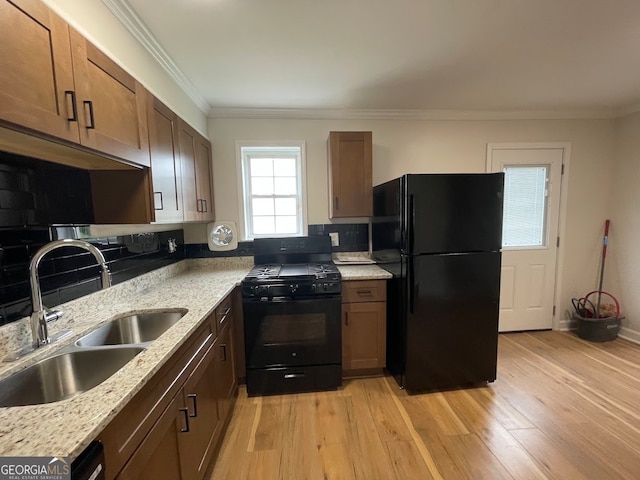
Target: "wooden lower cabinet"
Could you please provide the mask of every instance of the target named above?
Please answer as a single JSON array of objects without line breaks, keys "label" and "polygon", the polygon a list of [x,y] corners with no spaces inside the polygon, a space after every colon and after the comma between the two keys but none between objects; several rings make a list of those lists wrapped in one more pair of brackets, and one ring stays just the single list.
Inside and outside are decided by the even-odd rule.
[{"label": "wooden lower cabinet", "polygon": [[203,478],[213,451],[213,440],[219,432],[221,427],[221,420],[216,392],[218,383],[216,378],[217,366],[216,352],[220,339],[219,337],[186,382],[181,394],[182,399],[181,406],[173,412],[178,415],[178,422],[184,422],[177,434],[181,474],[183,479],[194,479]]},{"label": "wooden lower cabinet", "polygon": [[[230,418],[237,390],[237,376],[234,367],[233,325],[234,321],[233,311],[227,309],[231,302],[223,302],[195,334],[191,346],[180,350],[160,373],[162,378],[157,382],[151,381],[148,389],[141,391],[98,437],[105,446],[106,478],[122,480],[129,479],[155,480],[161,478],[176,480],[202,480],[212,465],[212,460],[221,443],[224,431]],[[159,405],[162,413],[149,418]],[[218,332],[218,323],[223,316],[226,320]]]},{"label": "wooden lower cabinet", "polygon": [[364,374],[382,373],[382,369],[386,366],[386,283],[383,279],[373,281],[343,281],[342,330],[343,374],[346,376]]},{"label": "wooden lower cabinet", "polygon": [[[180,415],[171,413],[178,410],[182,399],[177,395],[167,408],[165,412],[155,424],[147,436],[117,477],[120,480],[155,480],[163,478],[177,479],[181,478],[178,438],[180,430]],[[107,463],[107,474],[109,467]]]},{"label": "wooden lower cabinet", "polygon": [[234,395],[237,385],[237,380],[234,365],[234,347],[232,339],[232,333],[231,322],[228,322],[219,334],[216,346],[217,349],[215,379],[215,394],[221,418],[225,418],[230,411]]}]

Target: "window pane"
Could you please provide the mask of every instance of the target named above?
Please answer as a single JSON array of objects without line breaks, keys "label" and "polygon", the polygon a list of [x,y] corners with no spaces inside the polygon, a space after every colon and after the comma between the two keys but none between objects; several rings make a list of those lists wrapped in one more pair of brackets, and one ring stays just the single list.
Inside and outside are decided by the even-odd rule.
[{"label": "window pane", "polygon": [[275,215],[296,215],[297,211],[296,200],[295,198],[275,198]]},{"label": "window pane", "polygon": [[271,234],[275,233],[275,217],[271,216],[253,216],[253,233],[257,235],[262,235]]},{"label": "window pane", "polygon": [[295,177],[297,172],[296,171],[296,162],[294,158],[279,158],[274,160],[274,176],[284,176]]},{"label": "window pane", "polygon": [[277,212],[274,211],[274,198],[252,198],[252,212],[254,216],[273,215]]},{"label": "window pane", "polygon": [[502,243],[504,247],[510,247],[543,246],[545,242],[546,206],[546,181],[548,167],[514,166],[508,166],[504,168],[505,174],[505,187],[503,225],[503,236]]},{"label": "window pane", "polygon": [[275,193],[279,195],[294,195],[297,193],[296,182],[296,177],[274,177],[275,189]]},{"label": "window pane", "polygon": [[276,234],[283,234],[296,233],[297,229],[297,224],[295,216],[275,216],[276,224]]},{"label": "window pane", "polygon": [[274,192],[274,181],[273,177],[251,177],[251,195],[272,195]]},{"label": "window pane", "polygon": [[250,164],[251,176],[273,176],[273,160],[268,158],[250,158]]}]

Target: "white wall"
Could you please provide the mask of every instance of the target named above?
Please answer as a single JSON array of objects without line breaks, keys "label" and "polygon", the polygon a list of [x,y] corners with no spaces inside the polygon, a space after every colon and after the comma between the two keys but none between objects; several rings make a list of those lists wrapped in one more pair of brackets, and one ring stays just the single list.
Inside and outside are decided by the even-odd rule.
[{"label": "white wall", "polygon": [[618,120],[616,124],[616,140],[614,173],[613,178],[610,238],[605,274],[605,291],[609,291],[621,301],[626,319],[623,323],[623,335],[640,342],[640,297],[637,293],[640,289],[640,219],[640,190],[638,183],[640,172],[640,112]]},{"label": "white wall", "polygon": [[132,75],[151,92],[203,135],[207,136],[207,120],[206,116],[144,48],[128,31],[100,0],[44,0],[45,3],[68,23],[98,47],[123,68]]},{"label": "white wall", "polygon": [[[571,155],[567,181],[566,222],[561,232],[560,265],[561,280],[560,318],[564,318],[570,307],[570,297],[583,295],[597,286],[599,260],[603,223],[609,210],[614,144],[614,120],[450,121],[358,120],[285,120],[263,119],[225,119],[211,118],[209,122],[209,137],[212,142],[216,219],[240,222],[235,141],[302,140],[307,143],[308,223],[330,223],[328,216],[327,165],[326,140],[330,130],[373,130],[373,170],[374,184],[408,173],[441,172],[485,172],[487,143],[538,142],[571,142]],[[184,230],[187,242],[205,242],[204,229],[195,227]]]}]

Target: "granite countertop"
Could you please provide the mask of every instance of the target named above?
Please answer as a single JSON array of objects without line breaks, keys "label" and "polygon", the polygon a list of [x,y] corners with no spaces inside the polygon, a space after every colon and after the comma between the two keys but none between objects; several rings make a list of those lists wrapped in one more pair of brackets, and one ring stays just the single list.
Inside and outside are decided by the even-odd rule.
[{"label": "granite countertop", "polygon": [[[242,279],[250,269],[252,262],[242,262],[237,257],[235,262],[221,259],[191,260],[180,262],[179,267],[165,267],[171,273],[155,271],[132,280],[82,298],[61,306],[65,314],[51,333],[72,326],[75,335],[58,346],[53,344],[12,363],[0,363],[0,379],[28,366],[37,360],[73,342],[79,337],[118,314],[144,310],[186,308],[188,313],[154,342],[112,376],[91,390],[63,401],[47,404],[0,408],[0,456],[64,456],[77,457],[197,328]],[[12,332],[10,336],[23,340],[24,332],[24,328]]]},{"label": "granite countertop", "polygon": [[[64,456],[77,457],[171,356],[245,276],[253,264],[251,257],[188,260],[164,268],[60,306],[65,313],[61,320],[50,324],[50,334],[71,328],[74,334],[68,339],[41,349],[11,363],[0,363],[0,380],[71,344],[80,337],[117,315],[155,309],[187,308],[187,314],[147,348],[109,378],[89,391],[62,401],[47,404],[0,408],[0,456]],[[0,329],[0,354],[3,358],[10,351],[31,342],[28,318]],[[339,269],[344,280],[384,279],[391,278],[390,274],[376,265],[340,265]]]},{"label": "granite countertop", "polygon": [[391,273],[374,264],[366,264],[362,265],[336,265],[342,276],[342,280],[348,281],[353,280],[388,279],[392,278]]}]

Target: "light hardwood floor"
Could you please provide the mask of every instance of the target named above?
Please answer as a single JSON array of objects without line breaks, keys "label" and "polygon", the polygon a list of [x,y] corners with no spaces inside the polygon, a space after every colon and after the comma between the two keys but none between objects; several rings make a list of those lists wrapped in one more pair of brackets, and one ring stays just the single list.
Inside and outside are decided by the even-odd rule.
[{"label": "light hardwood floor", "polygon": [[410,395],[399,389],[393,377],[347,380],[340,391],[253,398],[248,398],[245,389],[241,388],[231,423],[212,474],[211,480],[326,479],[380,480],[431,479],[598,479],[640,479],[640,346],[620,339],[600,344],[586,342],[569,333],[557,332],[502,334],[499,341],[498,380],[488,386],[471,389]]}]

